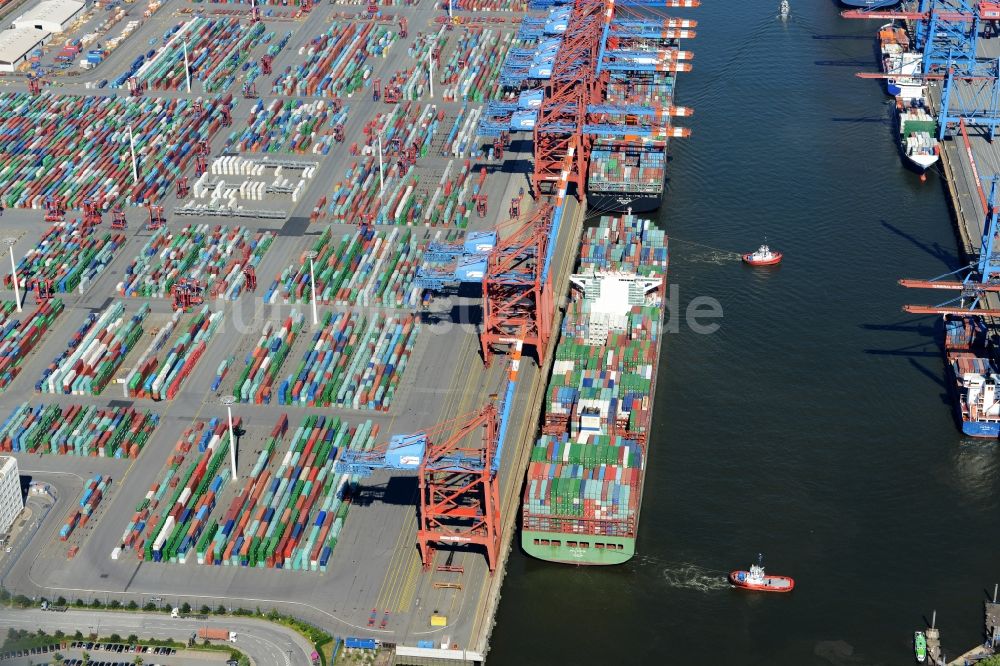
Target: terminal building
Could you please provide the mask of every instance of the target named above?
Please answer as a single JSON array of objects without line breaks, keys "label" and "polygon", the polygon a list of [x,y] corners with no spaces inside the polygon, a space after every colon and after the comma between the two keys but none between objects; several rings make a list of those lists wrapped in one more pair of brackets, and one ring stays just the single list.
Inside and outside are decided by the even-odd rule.
[{"label": "terminal building", "polygon": [[39,31],[57,34],[63,32],[85,8],[85,3],[74,0],[43,0],[33,6],[12,22],[12,28],[17,29],[33,29]]},{"label": "terminal building", "polygon": [[12,29],[0,31],[0,72],[10,73],[16,71],[19,66],[28,60],[32,51],[42,46],[50,36],[49,32],[30,28],[26,29]]},{"label": "terminal building", "polygon": [[14,522],[23,509],[24,505],[18,468],[16,459],[11,456],[0,456],[0,534],[8,533]]},{"label": "terminal building", "polygon": [[87,4],[74,0],[42,0],[13,20],[9,29],[0,31],[0,72],[12,73],[30,58],[31,52],[40,47],[54,35],[64,32],[84,10]]}]

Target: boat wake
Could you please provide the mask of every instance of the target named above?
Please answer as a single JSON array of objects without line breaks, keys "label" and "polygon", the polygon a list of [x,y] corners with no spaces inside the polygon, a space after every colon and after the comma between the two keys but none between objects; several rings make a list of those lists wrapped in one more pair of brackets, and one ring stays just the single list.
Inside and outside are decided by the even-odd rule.
[{"label": "boat wake", "polygon": [[731,252],[717,251],[691,254],[682,256],[685,263],[712,264],[717,265],[730,264],[740,260],[739,255]]},{"label": "boat wake", "polygon": [[665,568],[662,572],[662,577],[668,587],[679,589],[686,589],[705,592],[727,589],[730,585],[724,573],[707,569],[693,564],[682,564]]}]

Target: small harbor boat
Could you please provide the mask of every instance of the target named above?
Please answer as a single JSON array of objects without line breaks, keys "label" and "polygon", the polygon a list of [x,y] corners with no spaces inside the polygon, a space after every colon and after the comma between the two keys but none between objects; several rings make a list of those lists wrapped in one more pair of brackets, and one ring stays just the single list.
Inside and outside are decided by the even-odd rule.
[{"label": "small harbor boat", "polygon": [[926,651],[926,639],[925,634],[921,631],[916,631],[914,634],[914,640],[915,658],[918,663],[924,663],[926,660],[927,649]]},{"label": "small harbor boat", "polygon": [[730,573],[729,580],[734,587],[758,591],[771,592],[791,592],[794,588],[794,581],[791,577],[770,575],[766,575],[762,562],[762,556],[759,555],[758,564],[750,566],[749,570],[735,570]]},{"label": "small harbor boat", "polygon": [[782,260],[784,254],[771,250],[767,244],[763,244],[755,252],[743,254],[742,258],[744,262],[752,266],[767,266],[779,264]]},{"label": "small harbor boat", "polygon": [[790,5],[788,0],[781,0],[779,6],[779,17],[782,19],[787,19],[790,13]]}]

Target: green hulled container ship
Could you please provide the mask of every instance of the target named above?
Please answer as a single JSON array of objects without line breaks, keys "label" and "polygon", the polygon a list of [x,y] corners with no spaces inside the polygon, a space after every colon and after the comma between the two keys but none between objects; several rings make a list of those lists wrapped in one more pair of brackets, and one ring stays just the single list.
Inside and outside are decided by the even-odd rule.
[{"label": "green hulled container ship", "polygon": [[647,455],[656,374],[661,342],[661,327],[668,261],[667,237],[649,221],[628,215],[621,217],[602,217],[598,225],[585,231],[578,272],[571,277],[572,297],[563,323],[547,391],[542,431],[531,453],[522,505],[522,547],[528,554],[541,559],[572,564],[622,564],[634,555]]}]

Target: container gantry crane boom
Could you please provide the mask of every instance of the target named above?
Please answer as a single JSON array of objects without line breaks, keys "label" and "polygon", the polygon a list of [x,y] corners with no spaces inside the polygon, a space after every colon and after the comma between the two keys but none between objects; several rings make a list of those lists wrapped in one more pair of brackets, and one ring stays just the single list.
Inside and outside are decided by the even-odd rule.
[{"label": "container gantry crane boom", "polygon": [[[336,472],[367,477],[377,470],[418,471],[420,492],[420,526],[416,535],[425,572],[431,569],[436,548],[441,545],[477,545],[485,549],[490,573],[495,573],[499,560],[501,528],[498,472],[502,463],[503,447],[512,411],[524,341],[522,331],[508,341],[514,349],[501,403],[498,408],[492,400],[477,412],[464,415],[416,433],[392,436],[387,444],[366,451],[349,449],[341,451],[335,465]],[[470,443],[477,432],[481,433],[482,443]]]},{"label": "container gantry crane boom", "polygon": [[997,222],[1000,209],[997,205],[998,186],[1000,176],[993,176],[989,193],[986,216],[978,261],[973,264],[928,280],[903,279],[898,282],[902,286],[912,288],[959,291],[958,296],[936,306],[904,305],[903,310],[912,314],[931,314],[952,315],[975,314],[986,316],[1000,316],[1000,309],[979,308],[987,294],[1000,292],[1000,254],[997,250],[1000,245]]}]

